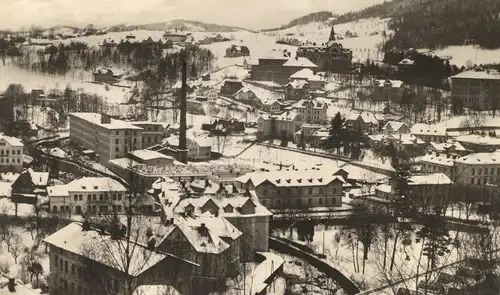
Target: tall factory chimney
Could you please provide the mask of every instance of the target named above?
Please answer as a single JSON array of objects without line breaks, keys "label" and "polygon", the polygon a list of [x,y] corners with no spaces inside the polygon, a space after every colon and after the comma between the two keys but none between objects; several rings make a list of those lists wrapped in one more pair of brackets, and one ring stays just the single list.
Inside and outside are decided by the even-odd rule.
[{"label": "tall factory chimney", "polygon": [[183,51],[181,56],[182,62],[182,83],[180,100],[180,131],[179,138],[178,157],[178,161],[182,163],[187,164],[188,160],[187,139],[186,137],[187,125],[186,121],[187,117],[186,113],[187,113],[186,107],[187,91],[187,55],[186,51]]}]

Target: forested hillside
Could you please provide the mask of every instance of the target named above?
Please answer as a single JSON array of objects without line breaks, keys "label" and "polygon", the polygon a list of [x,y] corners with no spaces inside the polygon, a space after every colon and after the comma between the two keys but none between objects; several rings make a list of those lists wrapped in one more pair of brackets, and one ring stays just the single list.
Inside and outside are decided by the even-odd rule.
[{"label": "forested hillside", "polygon": [[411,11],[403,12],[394,17],[389,26],[396,33],[385,43],[385,49],[395,48],[428,48],[432,49],[452,45],[461,45],[476,44],[485,48],[491,49],[500,47],[500,0],[432,0],[414,5]]},{"label": "forested hillside", "polygon": [[[395,48],[400,49],[421,48],[435,49],[453,45],[467,45],[472,44],[491,49],[500,47],[500,0],[394,0],[366,8],[360,11],[340,15],[330,22],[335,25],[373,17],[386,18],[392,18],[389,24],[389,29],[393,30],[394,34],[389,34],[388,39],[384,45],[385,50]],[[319,21],[326,21],[334,15],[330,12],[324,11],[307,15],[292,22],[282,28],[288,28],[296,25]]]}]

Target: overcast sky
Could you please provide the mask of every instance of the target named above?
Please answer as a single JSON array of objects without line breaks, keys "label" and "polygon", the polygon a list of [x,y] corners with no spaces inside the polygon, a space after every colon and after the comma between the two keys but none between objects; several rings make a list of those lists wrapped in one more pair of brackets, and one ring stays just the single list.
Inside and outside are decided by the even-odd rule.
[{"label": "overcast sky", "polygon": [[79,0],[0,0],[0,28],[18,29],[22,27],[28,27],[34,24],[42,26],[66,25],[83,26],[92,23],[99,27],[122,23],[141,24],[166,21],[179,18],[226,25],[231,25],[254,29],[259,29],[279,26],[307,13],[328,10],[338,13],[361,9],[365,7],[383,2],[383,0]]}]

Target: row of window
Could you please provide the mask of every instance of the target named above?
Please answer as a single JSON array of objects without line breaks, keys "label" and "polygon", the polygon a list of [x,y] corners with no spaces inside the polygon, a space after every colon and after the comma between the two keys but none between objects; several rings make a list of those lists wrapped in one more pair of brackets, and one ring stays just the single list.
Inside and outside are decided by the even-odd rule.
[{"label": "row of window", "polygon": [[[58,207],[54,205],[53,207],[52,205],[52,213],[64,213],[69,214],[71,213],[70,206],[66,205],[67,206],[59,206],[59,210],[58,212]],[[87,213],[94,213],[92,214],[98,213],[98,206],[94,205],[92,205],[87,206]],[[110,208],[106,205],[100,205],[99,208],[99,213],[108,213]],[[112,205],[112,212],[122,213],[122,206],[120,205]],[[76,205],[75,208],[75,214],[79,214],[78,215],[83,213],[82,208],[80,205]]]},{"label": "row of window", "polygon": [[[310,187],[306,190],[302,188],[296,188],[297,194],[301,195],[306,192],[308,192],[309,195],[313,194],[313,189],[314,188]],[[292,188],[289,188],[284,191],[286,189],[282,189],[281,192],[289,195],[292,195]],[[262,196],[267,196],[269,193],[270,192],[266,189],[262,190]],[[323,187],[319,187],[318,190],[318,194],[323,194],[325,191]],[[337,188],[335,187],[333,187],[333,194],[337,194]]]},{"label": "row of window", "polygon": [[[299,206],[306,205],[302,200],[303,199],[297,199],[296,201],[292,201],[295,199],[261,199],[262,204],[265,206],[269,205],[271,208],[274,204],[275,206],[286,205],[290,206],[294,203]],[[336,199],[334,198],[325,198],[323,204],[323,198],[318,198],[318,205],[335,205],[336,203]],[[315,205],[312,198],[308,198],[307,203],[308,206],[312,206]]]},{"label": "row of window", "polygon": [[17,162],[19,164],[21,163],[21,159],[20,158],[14,159],[9,160],[9,158],[0,158],[0,162],[1,164],[5,163],[9,164],[7,163],[15,164]]},{"label": "row of window", "polygon": [[[500,167],[496,168],[477,168],[477,175],[486,175],[491,174],[489,175],[500,174]],[[472,168],[471,173],[472,176],[475,176],[476,174],[476,169],[474,168]],[[496,170],[496,173],[495,172]]]},{"label": "row of window", "polygon": [[[10,154],[10,150],[2,150],[4,149],[0,150],[0,155],[3,156],[4,154],[8,156]],[[21,155],[21,150],[19,149],[17,150],[12,150],[12,155]]]},{"label": "row of window", "polygon": [[[110,198],[107,192],[104,194],[99,194],[99,201],[108,201]],[[111,194],[111,199],[114,201],[118,200],[120,201],[122,200],[122,196],[119,192],[118,194],[114,193],[115,194]],[[87,201],[96,201],[97,199],[97,195],[95,194],[88,194],[87,197]],[[74,195],[73,197],[74,201],[82,201],[83,199],[83,194],[78,194],[80,195]]]}]

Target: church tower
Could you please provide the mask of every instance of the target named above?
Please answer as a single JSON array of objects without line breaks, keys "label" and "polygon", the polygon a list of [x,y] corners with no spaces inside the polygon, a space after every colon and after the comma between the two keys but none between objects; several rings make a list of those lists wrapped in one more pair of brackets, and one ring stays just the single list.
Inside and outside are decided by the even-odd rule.
[{"label": "church tower", "polygon": [[329,38],[328,42],[329,41],[335,41],[335,33],[333,24],[331,30]]}]

